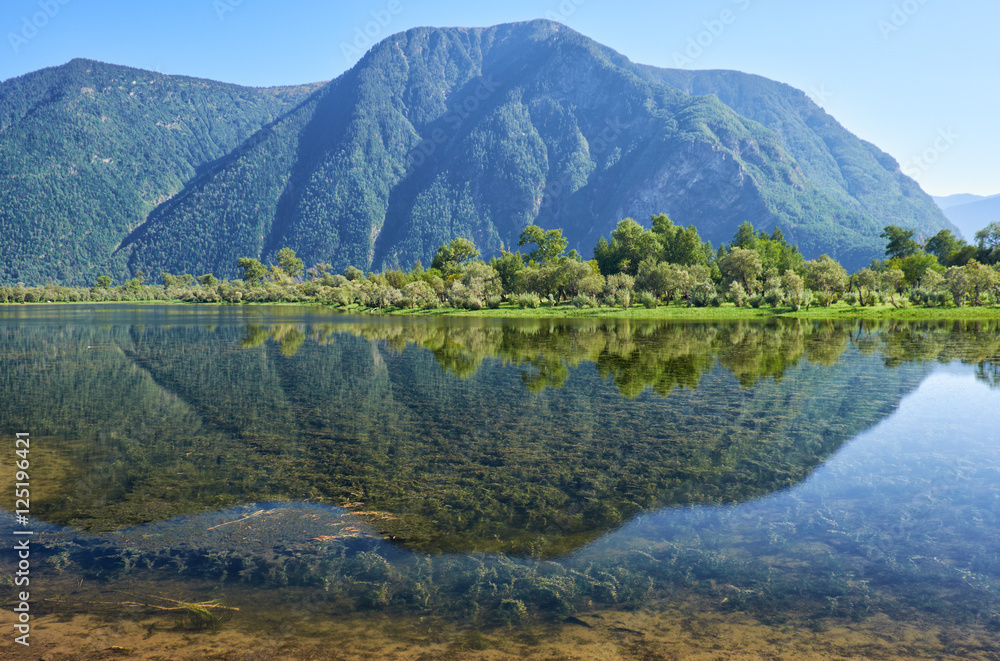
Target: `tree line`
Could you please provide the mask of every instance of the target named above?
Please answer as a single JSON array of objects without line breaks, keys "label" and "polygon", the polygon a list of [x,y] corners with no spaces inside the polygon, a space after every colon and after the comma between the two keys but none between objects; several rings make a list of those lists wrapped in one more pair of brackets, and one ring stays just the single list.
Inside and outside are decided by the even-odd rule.
[{"label": "tree line", "polygon": [[976,244],[971,246],[946,229],[920,244],[912,231],[893,225],[885,227],[886,257],[852,274],[827,254],[808,261],[777,227],[770,234],[745,223],[739,227],[732,241],[717,248],[702,240],[695,226],[681,227],[661,213],[652,217],[649,230],[631,218],[622,220],[608,238],[600,237],[590,261],[570,249],[562,230],[528,226],[521,233],[516,250],[503,249],[487,262],[471,239],[459,237],[440,247],[427,269],[418,261],[408,270],[394,269],[368,274],[351,265],[339,274],[322,262],[308,269],[289,247],[276,253],[276,264],[266,265],[251,256],[238,259],[240,279],[220,281],[211,274],[199,276],[162,274],[161,284],[150,284],[142,273],[116,286],[108,275],[99,277],[92,287],[0,287],[0,302],[119,301],[179,300],[189,302],[313,302],[342,307],[359,306],[375,310],[454,308],[476,310],[513,305],[522,308],[567,305],[583,308],[646,306],[736,307],[799,309],[843,303],[853,306],[994,306],[1000,304],[1000,223],[994,222],[976,234]]}]

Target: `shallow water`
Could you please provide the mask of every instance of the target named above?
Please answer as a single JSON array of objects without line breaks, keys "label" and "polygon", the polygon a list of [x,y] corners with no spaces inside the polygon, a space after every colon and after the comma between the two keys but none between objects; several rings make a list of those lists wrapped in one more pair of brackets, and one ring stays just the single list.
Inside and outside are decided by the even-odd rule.
[{"label": "shallow water", "polygon": [[[707,324],[626,320],[440,320],[348,317],[293,307],[37,306],[0,309],[0,498],[6,549],[13,544],[14,431],[31,433],[32,647],[1,641],[2,658],[633,659],[708,658],[998,658],[1000,625],[1000,436],[995,423],[1000,327],[996,322],[859,323],[800,321]],[[9,580],[0,590],[5,603],[17,603]],[[2,570],[10,577],[17,559],[8,551]],[[10,630],[15,616],[8,607],[0,617]]]}]

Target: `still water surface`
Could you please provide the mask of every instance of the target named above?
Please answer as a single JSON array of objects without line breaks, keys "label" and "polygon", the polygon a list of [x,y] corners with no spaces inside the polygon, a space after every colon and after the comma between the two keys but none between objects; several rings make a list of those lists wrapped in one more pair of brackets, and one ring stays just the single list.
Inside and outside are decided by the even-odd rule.
[{"label": "still water surface", "polygon": [[[782,321],[705,324],[636,320],[495,320],[350,317],[291,307],[37,306],[0,309],[0,463],[3,546],[13,539],[14,431],[31,433],[32,647],[0,641],[0,658],[365,659],[982,658],[1000,656],[1000,371],[1000,325],[996,321],[927,323]],[[16,588],[5,580],[0,597],[13,605]],[[9,578],[16,559],[8,550],[2,570]],[[6,607],[0,622],[11,630],[15,617]]]}]

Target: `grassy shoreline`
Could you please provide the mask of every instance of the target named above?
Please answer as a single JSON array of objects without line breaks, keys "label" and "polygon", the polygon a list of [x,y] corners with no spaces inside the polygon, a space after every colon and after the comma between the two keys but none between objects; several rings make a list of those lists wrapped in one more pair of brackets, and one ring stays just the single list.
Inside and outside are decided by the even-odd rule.
[{"label": "grassy shoreline", "polygon": [[41,306],[120,305],[172,305],[190,307],[238,307],[269,306],[318,308],[341,314],[403,316],[430,318],[445,317],[526,318],[630,318],[705,321],[743,319],[797,318],[816,319],[892,319],[909,320],[932,319],[1000,319],[1000,306],[926,307],[911,306],[898,308],[886,304],[861,307],[839,302],[827,307],[816,306],[796,311],[786,307],[766,308],[737,307],[729,302],[717,307],[661,306],[651,309],[636,305],[628,309],[614,307],[578,308],[569,303],[535,308],[521,308],[511,303],[503,303],[499,309],[470,310],[448,307],[428,309],[408,309],[398,308],[376,309],[361,305],[338,306],[315,302],[219,303],[189,302],[174,300],[101,301],[0,303],[0,309]]}]

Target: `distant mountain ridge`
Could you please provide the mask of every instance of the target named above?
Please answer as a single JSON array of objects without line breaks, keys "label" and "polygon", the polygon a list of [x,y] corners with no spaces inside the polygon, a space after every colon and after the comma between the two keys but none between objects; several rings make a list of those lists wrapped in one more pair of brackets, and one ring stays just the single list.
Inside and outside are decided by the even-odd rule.
[{"label": "distant mountain ridge", "polygon": [[975,240],[975,233],[984,228],[990,223],[1000,221],[1000,195],[988,196],[983,196],[967,194],[959,194],[946,197],[934,197],[935,201],[944,212],[945,216],[958,228],[965,239],[972,244]]},{"label": "distant mountain ridge", "polygon": [[947,196],[932,196],[932,198],[939,207],[943,210],[956,206],[983,200],[988,198],[988,196],[977,195],[973,194],[955,194]]},{"label": "distant mountain ridge", "polygon": [[[83,209],[73,224],[41,222],[23,207],[6,207],[0,221],[3,232],[26,232],[35,244],[4,249],[1,280],[56,278],[63,281],[87,281],[104,271],[116,276],[167,271],[235,277],[237,257],[271,259],[280,247],[291,247],[307,262],[376,269],[428,261],[439,245],[459,235],[474,239],[485,255],[515,243],[522,228],[531,223],[564,229],[572,245],[585,254],[626,215],[644,222],[661,211],[719,245],[745,220],[766,231],[778,226],[811,257],[826,251],[854,269],[883,254],[882,227],[894,223],[930,236],[951,223],[890,156],[846,131],[797,89],[739,72],[672,71],[634,64],[620,54],[552,21],[534,21],[479,29],[415,29],[386,38],[342,76],[320,87],[257,91],[198,80],[201,96],[182,105],[197,114],[205,135],[224,134],[203,157],[180,135],[164,149],[193,155],[151,167],[78,160],[89,170],[112,169],[90,177],[91,200],[55,191],[40,206]],[[178,110],[176,94],[162,96],[139,113],[124,73],[108,89],[127,111],[124,118],[102,110],[113,126],[132,116],[144,131],[113,130],[95,135],[127,154],[149,154],[157,160],[161,144],[142,139],[150,130],[163,131]],[[29,114],[0,130],[0,148],[21,149],[23,159],[10,161],[1,199],[23,199],[29,186],[17,176],[33,162],[59,169],[59,157],[36,158],[40,142],[18,141],[10,130],[37,130]],[[123,222],[104,221],[100,237],[82,240],[78,230],[93,223],[133,171],[152,181],[156,196],[133,196]],[[66,110],[54,126],[77,127],[85,105],[77,86],[81,65],[74,63],[49,71],[48,89],[66,89],[64,97],[76,97],[76,116]],[[10,98],[23,77],[0,85],[0,109],[15,103]],[[69,264],[52,265],[52,254],[68,250],[78,256]],[[42,244],[50,247],[40,263],[37,255]]]}]

